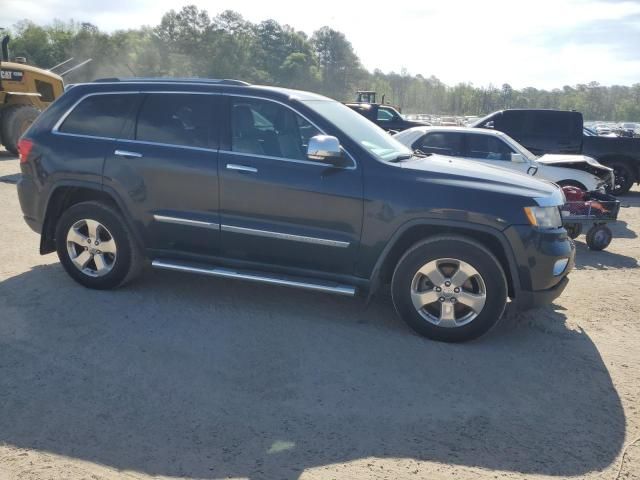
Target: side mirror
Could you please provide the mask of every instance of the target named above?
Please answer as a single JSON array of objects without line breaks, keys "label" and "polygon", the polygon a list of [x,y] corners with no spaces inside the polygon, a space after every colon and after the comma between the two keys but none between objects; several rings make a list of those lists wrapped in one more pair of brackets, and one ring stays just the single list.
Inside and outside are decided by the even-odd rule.
[{"label": "side mirror", "polygon": [[339,141],[336,137],[327,135],[317,135],[310,138],[307,147],[307,156],[310,160],[327,162],[335,164],[340,164],[342,160],[343,156]]},{"label": "side mirror", "polygon": [[515,163],[526,163],[526,160],[522,154],[516,153],[511,153],[511,161]]}]

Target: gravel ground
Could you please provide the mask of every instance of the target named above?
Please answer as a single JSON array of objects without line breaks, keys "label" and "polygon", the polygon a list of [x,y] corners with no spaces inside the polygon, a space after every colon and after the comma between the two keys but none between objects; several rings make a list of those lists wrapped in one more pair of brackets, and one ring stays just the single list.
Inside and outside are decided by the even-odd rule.
[{"label": "gravel ground", "polygon": [[637,188],[622,200],[628,205],[614,229],[615,239],[606,252],[590,252],[579,238],[577,267],[563,296],[551,306],[505,320],[487,336],[466,345],[439,344],[417,337],[397,318],[387,298],[365,305],[363,301],[280,288],[152,270],[131,286],[111,293],[80,288],[62,270],[55,255],[38,256],[38,237],[23,223],[15,189],[17,161],[5,152],[0,153],[0,479],[227,478],[276,479],[426,478],[430,479],[605,478],[640,479],[640,442],[623,449],[640,435],[640,328],[639,271],[640,192]]}]

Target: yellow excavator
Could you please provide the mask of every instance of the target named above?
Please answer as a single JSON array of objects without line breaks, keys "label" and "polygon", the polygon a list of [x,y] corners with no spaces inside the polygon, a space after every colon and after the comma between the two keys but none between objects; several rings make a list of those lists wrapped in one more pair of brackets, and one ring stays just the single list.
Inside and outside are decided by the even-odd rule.
[{"label": "yellow excavator", "polygon": [[1,42],[0,81],[0,143],[10,152],[17,154],[18,139],[44,109],[64,92],[64,85],[62,76],[47,70],[27,65],[25,57],[16,57],[14,62],[10,62],[8,48],[9,36],[5,35]]}]

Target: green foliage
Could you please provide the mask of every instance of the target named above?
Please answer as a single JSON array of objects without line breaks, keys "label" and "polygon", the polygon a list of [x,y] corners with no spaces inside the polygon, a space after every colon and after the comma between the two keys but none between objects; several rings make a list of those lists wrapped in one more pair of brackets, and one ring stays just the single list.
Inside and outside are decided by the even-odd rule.
[{"label": "green foliage", "polygon": [[640,85],[604,87],[594,82],[549,91],[532,88],[514,89],[510,85],[479,87],[466,83],[449,87],[433,76],[411,75],[404,70],[399,73],[368,72],[362,66],[352,46],[343,33],[324,26],[309,36],[287,25],[283,25],[272,19],[255,24],[244,19],[239,13],[227,10],[211,18],[207,11],[192,5],[167,12],[156,27],[106,33],[89,23],[54,21],[51,25],[41,26],[25,20],[15,25],[11,32],[13,38],[10,47],[13,56],[26,56],[30,63],[47,69],[73,56],[77,62],[90,58],[94,60],[87,66],[71,73],[65,80],[70,83],[115,76],[155,76],[237,78],[254,83],[269,84],[315,91],[343,101],[354,99],[356,90],[374,90],[388,102],[401,106],[404,112],[462,115],[481,115],[505,108],[549,108],[574,109],[583,112],[586,119],[640,121]]}]

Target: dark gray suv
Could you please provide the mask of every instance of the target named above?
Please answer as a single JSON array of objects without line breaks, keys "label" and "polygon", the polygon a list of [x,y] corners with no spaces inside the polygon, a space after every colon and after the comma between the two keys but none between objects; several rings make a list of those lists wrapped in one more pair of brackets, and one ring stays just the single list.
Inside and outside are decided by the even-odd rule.
[{"label": "dark gray suv", "polygon": [[575,250],[562,226],[558,207],[564,200],[557,186],[504,170],[467,161],[413,153],[366,119],[338,102],[306,92],[258,86],[231,80],[111,79],[72,87],[39,117],[19,142],[22,177],[17,187],[25,221],[41,236],[40,253],[56,252],[69,275],[86,287],[102,289],[118,287],[135,277],[147,260],[158,268],[295,287],[343,295],[370,295],[389,287],[398,312],[416,332],[443,341],[463,341],[482,335],[500,319],[509,297],[516,307],[526,308],[553,300],[565,289]]}]

